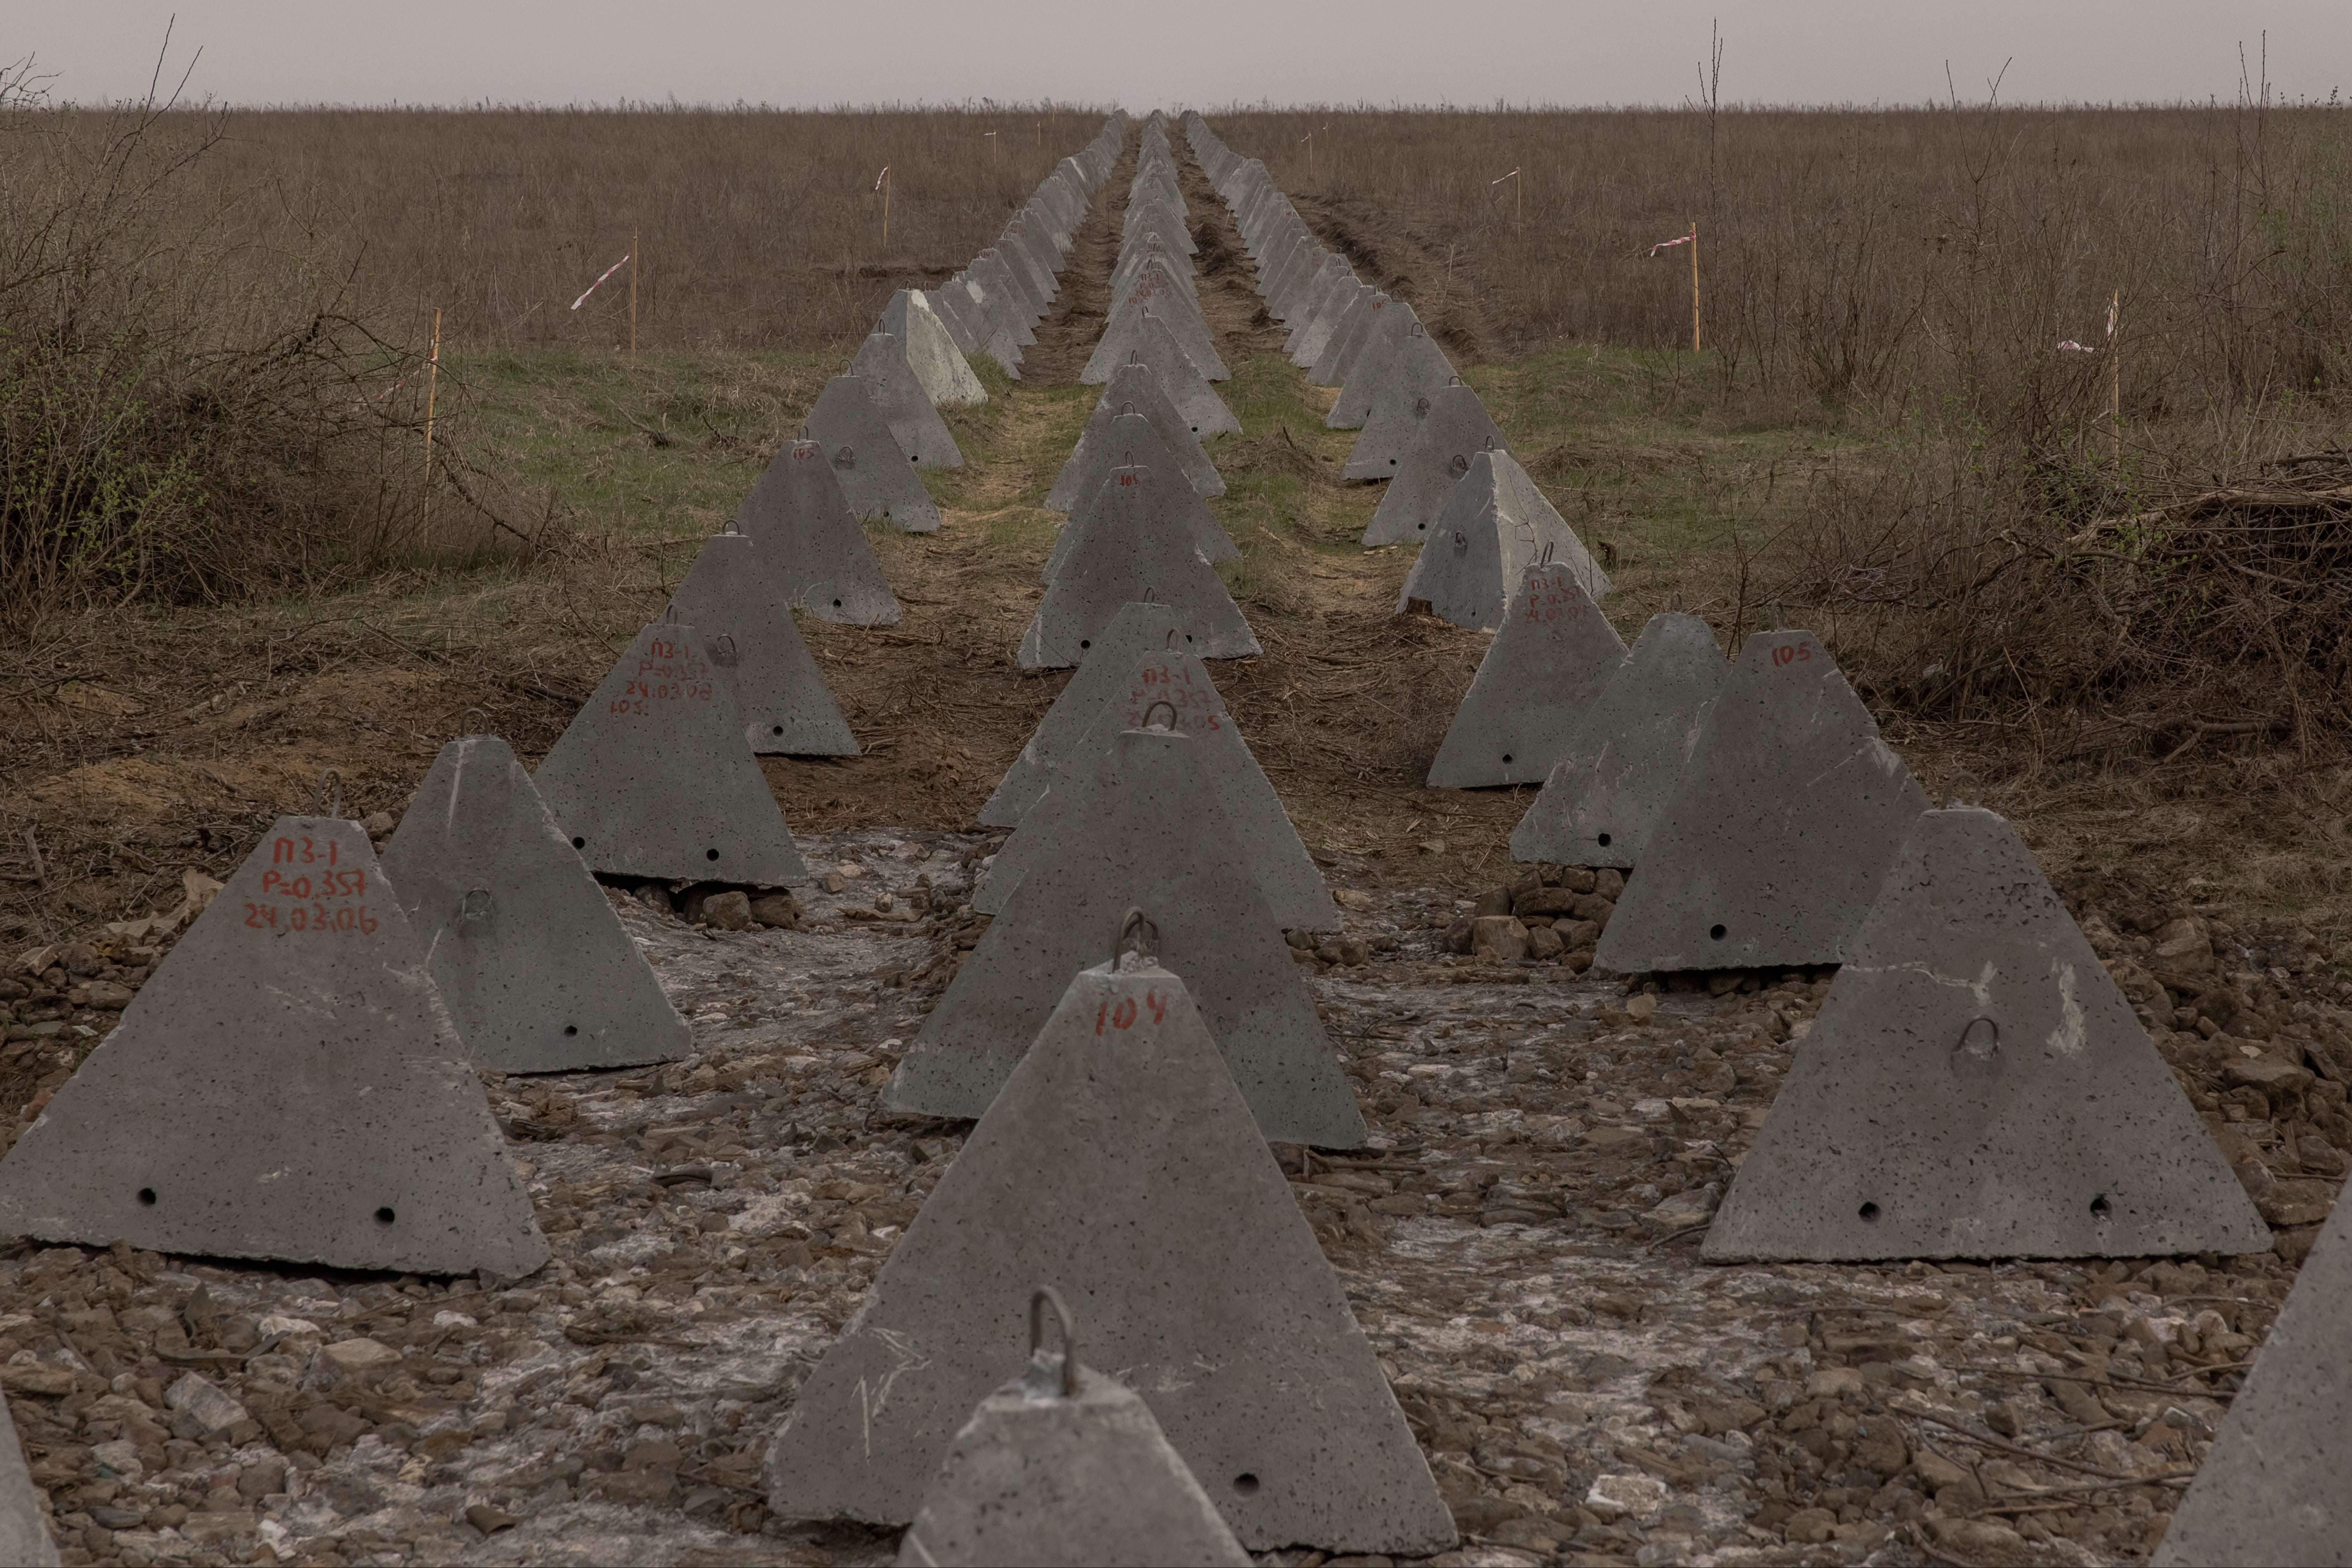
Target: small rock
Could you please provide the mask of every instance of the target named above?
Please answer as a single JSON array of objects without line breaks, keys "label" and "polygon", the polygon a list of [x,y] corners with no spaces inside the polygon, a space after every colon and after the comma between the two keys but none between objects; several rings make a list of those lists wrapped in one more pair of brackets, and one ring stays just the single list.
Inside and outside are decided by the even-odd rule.
[{"label": "small rock", "polygon": [[1489,914],[1474,916],[1471,923],[1471,951],[1474,956],[1486,956],[1507,961],[1528,956],[1528,930],[1525,925],[1508,914]]},{"label": "small rock", "polygon": [[206,1435],[216,1434],[249,1418],[247,1409],[227,1393],[200,1375],[189,1372],[173,1384],[164,1396],[168,1408],[192,1417]]},{"label": "small rock", "polygon": [[846,885],[845,879],[838,871],[829,871],[820,874],[816,880],[819,886],[827,894],[839,894]]},{"label": "small rock", "polygon": [[380,810],[370,814],[362,820],[361,824],[363,830],[371,839],[381,839],[393,832],[396,824],[390,813]]},{"label": "small rock", "polygon": [[1861,1393],[1866,1385],[1860,1371],[1850,1367],[1825,1367],[1816,1371],[1807,1381],[1806,1393],[1809,1398],[1832,1398],[1850,1393]]},{"label": "small rock", "polygon": [[1356,889],[1337,889],[1333,893],[1334,901],[1341,907],[1352,910],[1365,910],[1372,907],[1373,900],[1369,893]]},{"label": "small rock", "polygon": [[1626,1002],[1624,1010],[1629,1017],[1638,1023],[1645,1023],[1654,1017],[1657,1008],[1657,999],[1654,995],[1644,993],[1633,996]]},{"label": "small rock", "polygon": [[520,1522],[520,1519],[486,1504],[469,1505],[464,1511],[465,1520],[486,1536],[513,1527]]},{"label": "small rock", "polygon": [[1594,884],[1592,890],[1600,896],[1613,902],[1622,897],[1625,883],[1623,873],[1614,868],[1600,868],[1594,872]]},{"label": "small rock", "polygon": [[2224,1066],[2221,1076],[2233,1086],[2255,1088],[2273,1098],[2301,1092],[2314,1082],[2314,1075],[2303,1067],[2266,1052],[2250,1059],[2242,1056]]},{"label": "small rock", "polygon": [[1582,1505],[1607,1522],[1626,1515],[1640,1519],[1654,1513],[1662,1507],[1668,1492],[1664,1481],[1636,1471],[1602,1474],[1595,1478]]},{"label": "small rock", "polygon": [[797,903],[789,892],[774,892],[749,900],[749,915],[752,924],[770,928],[793,928],[797,925],[799,915]]},{"label": "small rock", "polygon": [[1556,959],[1566,951],[1566,945],[1552,926],[1529,927],[1527,943],[1527,956],[1539,960]]},{"label": "small rock", "polygon": [[1511,915],[1513,900],[1508,888],[1494,888],[1482,893],[1475,901],[1472,913],[1474,918]]},{"label": "small rock", "polygon": [[1807,1508],[1790,1515],[1783,1525],[1786,1539],[1792,1544],[1818,1544],[1828,1541],[1837,1522],[1836,1515],[1824,1508]]},{"label": "small rock", "polygon": [[397,1350],[370,1338],[355,1338],[327,1345],[320,1354],[339,1370],[352,1372],[389,1366],[400,1363],[401,1355]]},{"label": "small rock", "polygon": [[1668,1232],[1688,1229],[1709,1222],[1717,1206],[1717,1196],[1703,1187],[1671,1196],[1643,1215],[1644,1220],[1654,1228]]},{"label": "small rock", "polygon": [[714,894],[702,901],[702,920],[711,926],[729,931],[747,931],[752,924],[751,901],[746,892],[732,889]]}]

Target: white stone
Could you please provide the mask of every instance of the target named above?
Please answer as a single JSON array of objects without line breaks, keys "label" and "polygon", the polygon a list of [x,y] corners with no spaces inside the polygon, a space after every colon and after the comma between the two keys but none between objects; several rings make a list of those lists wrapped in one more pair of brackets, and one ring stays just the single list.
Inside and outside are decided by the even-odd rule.
[{"label": "white stone", "polygon": [[247,1409],[225,1391],[196,1373],[188,1373],[175,1382],[166,1393],[166,1404],[171,1409],[191,1416],[206,1434],[215,1434],[249,1417]]}]

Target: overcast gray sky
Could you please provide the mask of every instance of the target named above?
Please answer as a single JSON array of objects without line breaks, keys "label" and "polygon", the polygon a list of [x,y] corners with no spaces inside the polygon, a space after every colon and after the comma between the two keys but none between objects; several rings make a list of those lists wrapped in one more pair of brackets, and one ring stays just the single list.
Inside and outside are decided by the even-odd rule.
[{"label": "overcast gray sky", "polygon": [[2240,45],[2255,68],[2265,29],[2273,89],[2290,98],[2323,98],[2352,84],[2352,8],[2338,0],[1969,0],[1929,5],[1912,0],[1359,0],[1353,5],[1304,5],[1292,0],[896,0],[895,4],[728,0],[0,0],[0,57],[37,56],[60,96],[88,101],[142,94],[168,20],[176,11],[172,76],[202,47],[190,91],[234,103],[748,101],[783,105],[1055,98],[1150,107],[1238,102],[1677,103],[1693,92],[1712,18],[1722,19],[1727,100],[1800,103],[1912,103],[1946,95],[1947,61],[1962,99],[1983,99],[1988,80],[2010,62],[2001,95],[2009,102],[2233,99],[2240,85]]}]

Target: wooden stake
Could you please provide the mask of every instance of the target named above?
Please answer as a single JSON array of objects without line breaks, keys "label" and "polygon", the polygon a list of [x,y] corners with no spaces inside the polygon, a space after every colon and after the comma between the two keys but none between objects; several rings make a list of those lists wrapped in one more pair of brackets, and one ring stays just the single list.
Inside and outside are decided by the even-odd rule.
[{"label": "wooden stake", "polygon": [[999,162],[998,152],[999,145],[998,139],[998,134],[994,130],[982,134],[991,141],[992,160],[992,168],[996,167]]},{"label": "wooden stake", "polygon": [[890,204],[892,185],[890,170],[886,167],[883,177],[883,192],[885,198],[882,230],[882,245],[887,252]]},{"label": "wooden stake", "polygon": [[442,311],[436,308],[428,370],[428,384],[424,438],[425,458],[425,486],[420,503],[420,533],[429,518],[430,483],[433,465],[433,440]]},{"label": "wooden stake", "polygon": [[638,253],[639,233],[633,227],[632,246],[630,254],[630,285],[629,306],[630,319],[629,355],[634,359],[637,350]]},{"label": "wooden stake", "polygon": [[1701,350],[1700,309],[1700,286],[1698,225],[1694,218],[1690,229],[1692,291],[1692,329],[1693,349],[1695,354]]},{"label": "wooden stake", "polygon": [[2118,289],[2111,297],[2108,332],[2108,345],[2110,377],[2111,459],[2119,470],[2121,460],[2120,348],[2120,295]]}]

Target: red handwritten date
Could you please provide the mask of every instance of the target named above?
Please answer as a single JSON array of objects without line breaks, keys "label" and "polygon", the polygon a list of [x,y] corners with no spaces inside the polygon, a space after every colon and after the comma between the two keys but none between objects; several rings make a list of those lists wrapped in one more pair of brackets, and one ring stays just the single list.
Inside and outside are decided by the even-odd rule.
[{"label": "red handwritten date", "polygon": [[244,903],[246,926],[274,933],[373,934],[380,923],[364,904],[343,901],[362,899],[368,891],[368,872],[360,868],[339,868],[340,844],[331,838],[322,844],[310,836],[281,836],[272,842],[271,867],[261,877],[262,900]]},{"label": "red handwritten date", "polygon": [[1528,585],[1528,601],[1522,622],[1528,623],[1548,623],[1565,619],[1580,619],[1591,607],[1590,602],[1574,579],[1563,571],[1532,579]]},{"label": "red handwritten date", "polygon": [[646,656],[641,658],[635,673],[625,680],[624,695],[609,701],[608,711],[616,715],[643,716],[651,711],[649,705],[685,701],[708,702],[716,695],[709,664],[680,639],[656,637],[649,642]]}]

